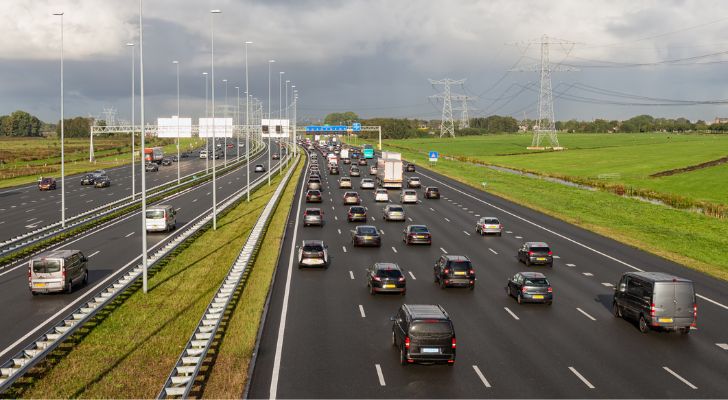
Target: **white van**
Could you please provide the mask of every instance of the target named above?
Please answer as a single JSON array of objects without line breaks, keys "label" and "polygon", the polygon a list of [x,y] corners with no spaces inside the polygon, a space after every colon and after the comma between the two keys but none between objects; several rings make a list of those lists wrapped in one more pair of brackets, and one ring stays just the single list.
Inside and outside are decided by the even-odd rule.
[{"label": "white van", "polygon": [[208,155],[207,150],[201,150],[199,153],[199,158],[202,159],[207,159],[208,157]]},{"label": "white van", "polygon": [[40,293],[59,292],[71,293],[76,285],[81,283],[86,284],[88,281],[87,259],[80,250],[52,250],[33,257],[29,263],[29,288],[32,294],[36,295]]},{"label": "white van", "polygon": [[176,228],[176,211],[172,205],[158,205],[147,208],[145,222],[147,232],[158,232],[162,231],[167,232]]}]

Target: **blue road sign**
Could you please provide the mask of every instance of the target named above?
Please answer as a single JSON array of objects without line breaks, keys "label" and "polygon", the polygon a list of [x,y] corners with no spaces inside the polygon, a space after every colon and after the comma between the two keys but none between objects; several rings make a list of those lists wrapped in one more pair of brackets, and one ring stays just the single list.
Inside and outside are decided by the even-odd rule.
[{"label": "blue road sign", "polygon": [[361,124],[359,123],[353,123],[352,126],[352,130],[357,132],[361,131]]},{"label": "blue road sign", "polygon": [[436,161],[439,157],[439,153],[435,151],[430,151],[429,153],[429,157],[430,161]]},{"label": "blue road sign", "polygon": [[346,131],[348,127],[346,126],[340,125],[336,125],[338,126],[306,126],[306,131],[309,132],[344,132]]}]

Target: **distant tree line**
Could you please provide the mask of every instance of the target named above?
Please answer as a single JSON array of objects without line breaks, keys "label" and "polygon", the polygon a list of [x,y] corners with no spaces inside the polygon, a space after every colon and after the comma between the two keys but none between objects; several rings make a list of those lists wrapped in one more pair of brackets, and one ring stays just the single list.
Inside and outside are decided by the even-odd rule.
[{"label": "distant tree line", "polygon": [[[90,130],[93,123],[93,118],[79,117],[64,119],[64,137],[88,137],[90,134]],[[60,137],[61,128],[60,125],[60,120],[57,125],[55,130],[58,137]]]},{"label": "distant tree line", "polygon": [[43,124],[38,118],[22,110],[18,110],[8,115],[4,115],[0,116],[0,136],[27,137],[37,137],[41,136]]}]

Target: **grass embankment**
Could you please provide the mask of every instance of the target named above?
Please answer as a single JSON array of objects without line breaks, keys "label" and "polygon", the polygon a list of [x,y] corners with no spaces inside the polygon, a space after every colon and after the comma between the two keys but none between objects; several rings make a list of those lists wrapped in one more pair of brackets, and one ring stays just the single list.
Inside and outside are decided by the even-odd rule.
[{"label": "grass embankment", "polygon": [[[499,196],[638,248],[648,251],[679,263],[728,281],[728,261],[723,254],[728,243],[728,225],[725,221],[696,213],[672,209],[599,191],[588,191],[542,180],[496,171],[480,166],[463,162],[440,159],[431,169],[482,190],[482,182],[487,182],[487,191]],[[389,149],[402,153],[404,158],[414,161],[422,167],[428,166],[427,155],[417,150],[405,150],[401,147]],[[386,141],[384,147],[386,151],[389,145]]]},{"label": "grass embankment", "polygon": [[[122,302],[117,302],[114,309],[102,311],[93,321],[77,333],[42,364],[20,380],[10,395],[33,398],[151,398],[156,397],[203,312],[244,244],[259,215],[280,181],[281,176],[274,178],[272,186],[265,186],[253,193],[250,203],[242,202],[218,221],[218,231],[206,231],[184,250],[175,256],[149,280],[149,291],[146,295],[138,289]],[[225,338],[236,342],[235,334],[228,333]],[[233,320],[232,324],[246,325],[245,321]],[[285,201],[278,210],[288,210]],[[256,285],[251,285],[251,292],[256,293]],[[259,315],[261,306],[257,305],[257,312],[252,315]],[[237,309],[244,308],[245,299]],[[261,253],[261,257],[266,257],[267,253]]]},{"label": "grass embankment", "polygon": [[[37,182],[38,175],[60,177],[60,143],[59,139],[31,138],[0,139],[0,188]],[[96,162],[88,162],[88,155],[89,143],[88,139],[66,139],[65,149],[65,172],[67,176],[103,168],[110,168],[131,163],[131,147],[128,138],[99,138],[94,140]],[[165,154],[176,154],[176,139],[157,139],[148,142],[146,147],[163,146]],[[180,138],[180,149],[183,151],[204,145],[204,141],[197,138]],[[135,150],[139,151],[138,144]]]}]

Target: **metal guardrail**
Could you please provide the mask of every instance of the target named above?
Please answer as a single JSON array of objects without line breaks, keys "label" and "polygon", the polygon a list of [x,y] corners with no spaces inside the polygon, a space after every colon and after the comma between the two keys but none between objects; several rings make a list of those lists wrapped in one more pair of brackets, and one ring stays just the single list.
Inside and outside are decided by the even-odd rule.
[{"label": "metal guardrail", "polygon": [[[0,257],[10,254],[41,241],[83,225],[94,220],[113,213],[117,211],[135,204],[141,202],[141,196],[137,195],[133,200],[131,195],[81,213],[67,219],[66,222],[66,227],[62,227],[62,223],[59,221],[34,230],[7,240],[0,242]],[[147,190],[148,195],[154,195],[165,194],[191,182],[211,175],[211,172],[205,173],[198,177],[199,172],[190,174],[180,178],[180,183],[167,182],[151,188]],[[241,157],[240,161],[224,168],[230,170],[235,168],[240,164],[248,161]],[[264,146],[260,145],[251,156],[257,155]]]},{"label": "metal guardrail", "polygon": [[238,257],[232,264],[228,273],[207,307],[194,332],[188,341],[158,396],[159,399],[174,397],[187,398],[192,388],[194,381],[209,350],[215,337],[225,311],[228,307],[235,292],[252,261],[252,255],[264,236],[265,228],[273,214],[275,208],[295,168],[289,168],[288,172],[276,189],[273,195],[260,215]]},{"label": "metal guardrail", "polygon": [[[13,357],[0,366],[0,394],[8,389],[12,384],[16,380],[34,365],[43,359],[59,345],[94,316],[98,311],[102,309],[133,284],[141,275],[144,267],[139,263],[137,266],[125,272],[121,277],[101,290],[88,301],[70,313],[20,351]],[[148,257],[148,268],[152,267],[198,231],[212,219],[212,209],[210,208],[189,223],[169,240],[160,242],[150,248],[148,252],[157,251]],[[246,194],[247,187],[243,187],[220,202],[218,213],[225,211]],[[251,191],[267,182],[267,174],[273,174],[281,169],[281,162],[277,166],[251,183]]]}]

